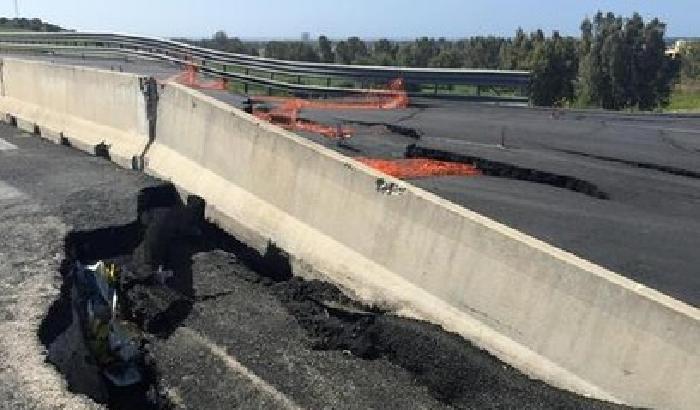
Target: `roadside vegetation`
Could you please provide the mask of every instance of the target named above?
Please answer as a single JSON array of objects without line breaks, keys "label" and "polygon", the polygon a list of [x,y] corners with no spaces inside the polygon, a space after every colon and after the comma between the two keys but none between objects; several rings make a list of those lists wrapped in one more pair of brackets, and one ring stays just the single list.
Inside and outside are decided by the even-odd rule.
[{"label": "roadside vegetation", "polygon": [[678,82],[674,88],[668,110],[678,112],[700,112],[700,42],[685,43],[680,49],[680,57],[681,68]]},{"label": "roadside vegetation", "polygon": [[0,31],[28,31],[51,32],[65,31],[59,26],[44,22],[40,19],[36,18],[29,19],[25,18],[12,18],[0,17]]},{"label": "roadside vegetation", "polygon": [[335,41],[321,35],[316,42],[288,41],[246,42],[227,36],[222,30],[209,39],[190,41],[202,46],[243,54],[260,55],[271,58],[302,61],[362,65],[366,64],[391,66],[525,70],[533,71],[532,82],[528,92],[533,105],[545,106],[592,107],[619,110],[657,110],[694,104],[698,97],[698,92],[681,91],[674,92],[684,60],[677,60],[666,56],[665,24],[657,19],[644,20],[638,13],[629,18],[600,12],[591,19],[586,18],[582,23],[580,37],[564,36],[555,31],[549,37],[541,29],[531,33],[518,29],[513,37],[475,37],[457,40],[437,39],[424,37],[411,41],[395,41],[384,39],[364,41],[358,37]]}]

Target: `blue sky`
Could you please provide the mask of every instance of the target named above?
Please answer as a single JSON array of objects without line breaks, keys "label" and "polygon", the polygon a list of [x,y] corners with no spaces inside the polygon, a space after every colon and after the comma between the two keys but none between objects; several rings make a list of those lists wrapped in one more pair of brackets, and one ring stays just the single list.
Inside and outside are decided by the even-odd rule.
[{"label": "blue sky", "polygon": [[[408,0],[127,0],[19,0],[20,15],[27,17],[38,17],[63,26],[82,30],[115,31],[158,36],[180,36],[197,37],[208,36],[220,28],[232,35],[248,38],[266,38],[273,37],[298,38],[302,32],[310,32],[313,37],[323,33],[333,37],[356,35],[368,38],[386,37],[397,38],[410,38],[423,35],[449,38],[489,34],[510,36],[519,25],[529,31],[541,27],[547,32],[557,29],[566,34],[577,34],[580,22],[585,15],[592,15],[599,9],[628,15],[636,10],[646,17],[657,16],[668,23],[670,36],[700,36],[700,0]],[[0,15],[14,16],[14,0],[0,0]]]}]

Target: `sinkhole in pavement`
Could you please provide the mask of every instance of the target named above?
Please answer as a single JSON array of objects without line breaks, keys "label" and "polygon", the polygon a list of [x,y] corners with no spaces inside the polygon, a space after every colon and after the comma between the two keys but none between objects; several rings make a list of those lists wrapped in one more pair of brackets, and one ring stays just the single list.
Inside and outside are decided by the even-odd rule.
[{"label": "sinkhole in pavement", "polygon": [[[143,189],[138,196],[137,217],[133,223],[90,231],[73,231],[65,237],[65,257],[61,269],[63,280],[60,298],[51,307],[39,331],[39,336],[49,352],[48,359],[65,377],[72,392],[87,395],[112,409],[162,409],[172,407],[171,398],[162,383],[162,372],[149,348],[158,339],[168,339],[185,320],[195,305],[222,295],[200,295],[193,290],[192,255],[214,250],[230,253],[250,267],[250,275],[238,279],[250,282],[280,301],[289,315],[309,336],[309,350],[334,350],[346,352],[348,360],[385,360],[407,371],[428,393],[447,407],[466,408],[497,405],[515,407],[528,403],[540,408],[562,407],[571,408],[581,407],[606,408],[608,404],[580,397],[531,379],[456,335],[428,323],[398,317],[378,307],[365,306],[351,299],[333,285],[315,280],[306,280],[293,276],[289,256],[270,242],[264,254],[257,252],[203,219],[203,201],[191,196],[184,204],[171,184]],[[86,292],[76,269],[97,262],[118,267],[118,279],[113,283],[119,302],[115,317],[137,351],[129,359],[140,375],[139,382],[120,387],[105,371],[118,360],[114,357],[105,357],[86,323]]]}]

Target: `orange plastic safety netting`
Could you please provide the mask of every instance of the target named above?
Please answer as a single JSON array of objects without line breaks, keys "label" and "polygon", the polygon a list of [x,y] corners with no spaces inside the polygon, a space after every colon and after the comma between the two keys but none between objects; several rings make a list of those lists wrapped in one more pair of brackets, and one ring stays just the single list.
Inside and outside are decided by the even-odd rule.
[{"label": "orange plastic safety netting", "polygon": [[294,97],[256,96],[251,97],[251,100],[258,102],[276,103],[281,105],[279,109],[289,111],[305,109],[324,110],[388,110],[409,108],[410,100],[406,91],[403,79],[397,79],[390,82],[387,89],[381,90],[368,90],[351,97],[320,100],[305,99]]},{"label": "orange plastic safety netting", "polygon": [[[341,140],[351,138],[354,132],[352,128],[345,127],[341,125],[329,125],[305,119],[299,117],[299,112],[304,109],[323,110],[387,110],[407,108],[410,103],[403,79],[397,79],[390,82],[387,89],[366,91],[353,97],[321,100],[304,99],[293,97],[256,96],[250,98],[251,102],[262,102],[277,105],[270,110],[254,110],[253,114],[258,118],[292,131],[302,131],[319,134],[328,138]],[[193,64],[188,64],[182,73],[168,79],[195,89],[228,90],[228,83],[226,79],[219,79],[207,81],[200,79],[199,68]]]},{"label": "orange plastic safety netting", "polygon": [[349,139],[355,131],[353,129],[341,126],[331,126],[308,120],[299,118],[296,111],[287,112],[280,110],[274,110],[269,112],[259,111],[253,111],[253,115],[258,118],[288,130],[295,131],[302,131],[319,134],[332,139]]},{"label": "orange plastic safety netting", "polygon": [[392,176],[401,179],[407,179],[437,176],[475,176],[482,175],[481,171],[473,165],[460,163],[434,160],[423,158],[397,159],[393,160],[358,157],[356,160],[375,169]]},{"label": "orange plastic safety netting", "polygon": [[228,83],[226,79],[222,78],[213,80],[205,81],[200,78],[198,68],[192,64],[187,64],[183,72],[171,78],[170,80],[189,87],[198,89],[221,90],[228,90]]},{"label": "orange plastic safety netting", "polygon": [[323,124],[298,117],[299,113],[303,109],[319,110],[389,110],[407,108],[410,102],[402,79],[398,79],[391,82],[386,90],[367,91],[357,96],[344,98],[319,100],[306,99],[291,97],[257,96],[251,98],[251,102],[264,102],[278,105],[269,111],[254,110],[253,114],[257,117],[290,130],[317,133],[329,138],[340,139],[350,138],[355,131],[351,128]]}]

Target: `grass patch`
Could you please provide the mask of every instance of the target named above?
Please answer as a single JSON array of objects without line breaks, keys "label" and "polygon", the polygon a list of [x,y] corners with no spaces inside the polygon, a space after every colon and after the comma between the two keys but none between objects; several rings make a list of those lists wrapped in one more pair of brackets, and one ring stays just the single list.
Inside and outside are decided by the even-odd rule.
[{"label": "grass patch", "polygon": [[700,112],[700,90],[677,90],[672,93],[670,103],[666,110],[673,111],[695,111]]}]

